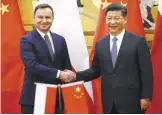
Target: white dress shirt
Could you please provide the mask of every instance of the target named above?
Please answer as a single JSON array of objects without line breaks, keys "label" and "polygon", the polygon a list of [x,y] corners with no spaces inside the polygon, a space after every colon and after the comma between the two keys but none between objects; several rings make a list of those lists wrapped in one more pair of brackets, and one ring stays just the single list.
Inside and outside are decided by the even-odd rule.
[{"label": "white dress shirt", "polygon": [[[51,34],[50,33],[49,31],[46,35],[48,35],[49,39],[50,40],[53,52],[55,54],[54,46]],[[45,33],[42,32],[37,29],[38,32],[41,36],[43,40],[45,40],[44,35],[45,37]],[[58,70],[56,78],[59,78],[60,74],[60,70]]]},{"label": "white dress shirt", "polygon": [[123,30],[119,35],[115,36],[114,36],[110,34],[110,51],[111,53],[113,42],[113,38],[115,37],[119,40],[116,41],[117,49],[117,55],[118,55],[120,47],[122,43],[125,31],[125,29],[123,29]]}]

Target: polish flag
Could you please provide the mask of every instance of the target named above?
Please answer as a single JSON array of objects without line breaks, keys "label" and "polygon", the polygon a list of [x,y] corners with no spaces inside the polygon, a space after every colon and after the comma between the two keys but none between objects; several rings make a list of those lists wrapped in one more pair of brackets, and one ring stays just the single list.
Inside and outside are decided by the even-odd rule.
[{"label": "polish flag", "polygon": [[35,97],[34,110],[34,114],[54,114],[55,112],[56,97],[57,85],[47,84],[39,83],[35,83],[36,87]]}]

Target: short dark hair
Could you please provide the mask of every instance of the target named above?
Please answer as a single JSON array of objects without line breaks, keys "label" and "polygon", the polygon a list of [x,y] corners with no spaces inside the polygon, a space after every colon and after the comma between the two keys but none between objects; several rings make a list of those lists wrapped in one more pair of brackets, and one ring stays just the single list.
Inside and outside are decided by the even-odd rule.
[{"label": "short dark hair", "polygon": [[35,14],[38,9],[42,9],[47,8],[51,9],[52,13],[53,17],[54,16],[54,12],[52,7],[48,4],[39,4],[35,7],[34,12],[34,16]]},{"label": "short dark hair", "polygon": [[110,11],[121,11],[123,17],[126,17],[127,13],[127,8],[120,4],[111,4],[105,8],[105,15],[107,15],[107,12]]}]

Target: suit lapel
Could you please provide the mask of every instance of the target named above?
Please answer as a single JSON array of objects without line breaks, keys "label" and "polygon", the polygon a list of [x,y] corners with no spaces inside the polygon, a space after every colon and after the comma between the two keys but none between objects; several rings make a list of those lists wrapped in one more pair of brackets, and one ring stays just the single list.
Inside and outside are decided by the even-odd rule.
[{"label": "suit lapel", "polygon": [[60,44],[57,44],[57,36],[51,32],[49,33],[51,34],[54,46],[54,61],[56,57],[58,52],[57,53],[59,46],[58,45]]},{"label": "suit lapel", "polygon": [[129,44],[130,44],[129,40],[129,36],[130,34],[126,31],[124,35],[123,40],[120,47],[117,59],[114,69],[114,72],[116,70],[122,59],[122,57],[127,55],[128,54],[124,53],[128,48],[129,50]]},{"label": "suit lapel", "polygon": [[108,65],[109,71],[113,71],[113,67],[111,55],[110,50],[110,34],[109,36],[108,34],[107,39],[105,39],[103,46],[105,53],[106,57],[103,57],[108,59]]},{"label": "suit lapel", "polygon": [[33,32],[37,40],[40,47],[42,47],[41,50],[42,48],[42,53],[46,52],[48,55],[48,59],[52,62],[51,56],[48,48],[45,42],[42,38],[41,35],[36,31],[38,30],[34,30]]}]

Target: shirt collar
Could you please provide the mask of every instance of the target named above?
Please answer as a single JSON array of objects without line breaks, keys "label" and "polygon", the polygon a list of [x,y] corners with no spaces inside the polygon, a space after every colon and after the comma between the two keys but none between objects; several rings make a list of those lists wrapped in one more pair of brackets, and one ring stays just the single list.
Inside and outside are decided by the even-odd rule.
[{"label": "shirt collar", "polygon": [[[45,40],[44,35],[45,37],[45,33],[41,32],[40,30],[36,29],[43,39]],[[46,32],[48,33],[46,35],[50,36],[50,32]]]},{"label": "shirt collar", "polygon": [[125,30],[124,28],[121,33],[116,36],[112,36],[114,35],[110,34],[110,37],[111,42],[113,38],[116,37],[120,43],[121,42],[122,42],[124,36]]}]

